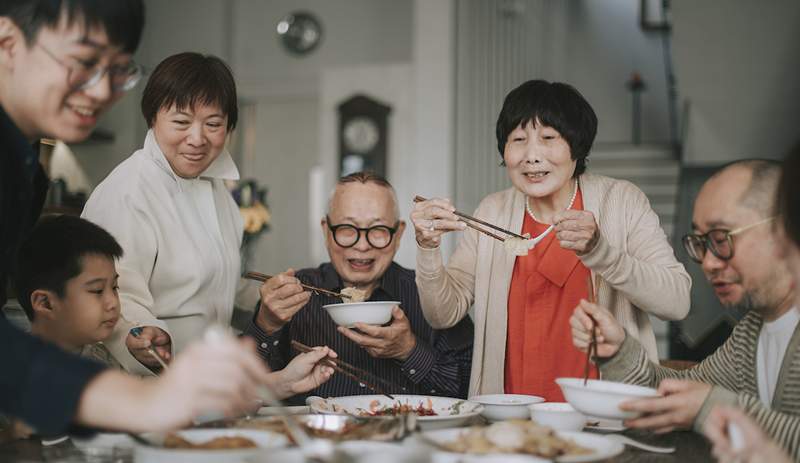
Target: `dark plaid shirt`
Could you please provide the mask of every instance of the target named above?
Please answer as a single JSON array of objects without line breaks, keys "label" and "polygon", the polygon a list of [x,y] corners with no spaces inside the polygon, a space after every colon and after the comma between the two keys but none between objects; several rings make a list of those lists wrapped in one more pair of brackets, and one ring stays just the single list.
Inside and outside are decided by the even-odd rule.
[{"label": "dark plaid shirt", "polygon": [[[255,316],[244,332],[257,340],[259,352],[273,370],[283,369],[297,353],[290,348],[290,341],[295,340],[310,346],[329,346],[338,353],[340,359],[357,367],[368,371],[398,387],[385,392],[396,393],[435,395],[466,398],[471,366],[474,327],[468,316],[453,328],[434,331],[424,318],[419,301],[414,272],[393,262],[382,277],[380,284],[369,300],[397,300],[406,315],[417,340],[416,346],[405,361],[372,358],[363,348],[337,331],[337,326],[322,306],[333,303],[342,303],[341,299],[321,294],[313,294],[308,304],[295,314],[291,321],[272,335],[267,334],[256,325]],[[363,385],[341,374],[335,374],[328,382],[307,394],[328,397],[369,394],[375,393]],[[298,271],[296,275],[303,283],[338,292],[344,287],[332,264],[326,263],[317,268]],[[291,403],[301,403],[306,396],[292,398]]]}]

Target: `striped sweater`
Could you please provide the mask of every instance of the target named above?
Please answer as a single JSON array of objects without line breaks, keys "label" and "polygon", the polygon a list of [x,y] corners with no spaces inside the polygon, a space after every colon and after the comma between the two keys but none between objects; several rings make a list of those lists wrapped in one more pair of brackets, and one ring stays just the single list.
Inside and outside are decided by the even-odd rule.
[{"label": "striped sweater", "polygon": [[771,408],[764,405],[759,398],[756,374],[756,352],[763,319],[757,311],[750,311],[737,325],[728,340],[715,352],[693,368],[680,371],[658,366],[648,360],[647,353],[632,336],[627,336],[618,353],[614,357],[599,361],[601,374],[604,379],[652,387],[657,387],[661,380],[671,378],[690,380],[707,383],[713,386],[695,419],[694,426],[695,431],[701,432],[707,415],[716,404],[724,404],[738,406],[754,419],[770,437],[774,439],[793,456],[794,460],[800,460],[800,324],[795,330],[786,352],[776,386]]}]

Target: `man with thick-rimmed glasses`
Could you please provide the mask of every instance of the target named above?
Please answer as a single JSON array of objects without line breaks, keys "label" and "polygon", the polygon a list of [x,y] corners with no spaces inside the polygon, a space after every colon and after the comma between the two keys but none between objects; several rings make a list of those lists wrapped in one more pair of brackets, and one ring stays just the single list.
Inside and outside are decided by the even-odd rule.
[{"label": "man with thick-rimmed glasses", "polygon": [[[259,352],[273,369],[280,369],[295,355],[290,344],[293,339],[308,345],[327,345],[336,351],[342,360],[368,371],[396,387],[385,392],[466,397],[470,371],[473,335],[473,326],[469,318],[449,330],[433,330],[422,314],[413,272],[393,262],[406,223],[400,220],[395,190],[383,177],[367,173],[355,173],[340,179],[329,201],[328,213],[320,222],[331,262],[296,272],[290,270],[274,277],[261,287],[261,303],[246,333],[257,339]],[[391,322],[385,326],[358,324],[352,329],[337,326],[322,306],[343,301],[324,294],[314,294],[300,287],[301,283],[337,292],[346,287],[354,287],[365,292],[369,301],[390,300],[400,301],[400,305],[393,308]],[[322,397],[373,394],[366,386],[343,375],[334,375],[332,379],[311,393]]]},{"label": "man with thick-rimmed glasses", "polygon": [[691,258],[700,264],[717,297],[724,306],[748,311],[723,346],[696,366],[685,371],[675,371],[649,362],[641,346],[625,332],[605,308],[584,302],[576,308],[571,321],[574,344],[585,351],[590,338],[591,315],[598,323],[598,362],[604,379],[657,387],[663,397],[627,402],[622,408],[643,413],[641,417],[627,421],[626,426],[665,432],[678,428],[692,427],[700,433],[711,409],[717,405],[730,405],[740,407],[797,459],[800,454],[800,316],[793,306],[794,292],[792,277],[783,260],[773,228],[775,191],[780,174],[780,163],[761,160],[744,160],[728,165],[707,181],[696,198],[693,213],[693,232],[684,237],[683,243]]}]

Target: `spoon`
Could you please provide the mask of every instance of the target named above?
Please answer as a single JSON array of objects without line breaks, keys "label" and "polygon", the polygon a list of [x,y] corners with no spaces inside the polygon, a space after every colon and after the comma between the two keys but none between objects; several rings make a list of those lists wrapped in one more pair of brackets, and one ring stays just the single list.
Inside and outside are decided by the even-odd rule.
[{"label": "spoon", "polygon": [[662,447],[654,446],[640,442],[623,435],[617,434],[610,434],[603,436],[605,437],[623,444],[638,448],[643,450],[655,453],[675,453],[675,447]]}]

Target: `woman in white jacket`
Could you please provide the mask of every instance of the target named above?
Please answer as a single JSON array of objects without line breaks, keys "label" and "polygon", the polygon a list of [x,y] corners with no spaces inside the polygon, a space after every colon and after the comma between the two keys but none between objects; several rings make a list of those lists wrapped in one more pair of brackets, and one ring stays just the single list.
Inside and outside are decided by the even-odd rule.
[{"label": "woman in white jacket", "polygon": [[[237,122],[237,97],[234,79],[227,65],[219,58],[193,53],[181,53],[165,59],[153,72],[143,93],[142,111],[149,127],[143,147],[114,169],[90,196],[82,215],[111,232],[126,252],[118,265],[122,317],[106,346],[128,371],[145,375],[158,365],[145,349],[152,346],[165,358],[169,358],[199,336],[209,324],[230,324],[236,290],[240,279],[240,249],[243,233],[242,218],[223,181],[239,179],[239,173],[225,146],[226,138]],[[138,338],[129,333],[132,327],[142,327]]]}]

